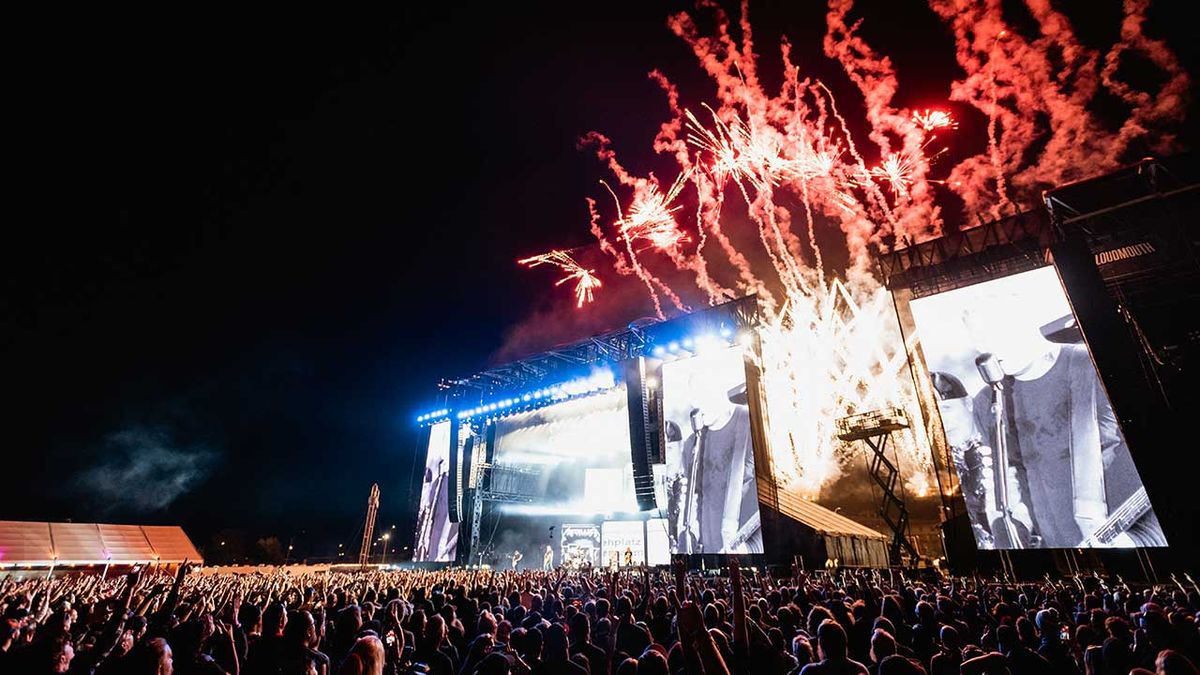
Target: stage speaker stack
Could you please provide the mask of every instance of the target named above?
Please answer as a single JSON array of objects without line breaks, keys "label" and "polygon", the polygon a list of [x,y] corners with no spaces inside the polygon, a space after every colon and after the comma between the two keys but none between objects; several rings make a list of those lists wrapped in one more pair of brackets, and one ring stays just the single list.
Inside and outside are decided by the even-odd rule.
[{"label": "stage speaker stack", "polygon": [[463,492],[463,465],[469,466],[469,462],[461,462],[459,437],[460,431],[460,421],[456,419],[451,421],[450,445],[449,450],[449,466],[447,500],[448,498],[448,520],[453,523],[458,523],[462,520],[463,508],[462,500]]},{"label": "stage speaker stack", "polygon": [[658,407],[653,388],[647,385],[647,366],[645,358],[639,357],[622,362],[622,369],[627,391],[630,429],[630,443],[635,493],[639,511],[655,510],[657,506],[655,495],[652,465],[661,459],[660,435],[658,431]]}]

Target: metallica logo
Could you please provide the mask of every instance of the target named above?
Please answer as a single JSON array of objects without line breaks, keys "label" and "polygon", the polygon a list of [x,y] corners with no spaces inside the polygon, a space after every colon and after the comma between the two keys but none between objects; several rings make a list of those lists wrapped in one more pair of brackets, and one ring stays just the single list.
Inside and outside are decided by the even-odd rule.
[{"label": "metallica logo", "polygon": [[588,537],[594,537],[598,534],[597,529],[594,525],[586,525],[584,526],[563,526],[562,535],[565,538]]}]

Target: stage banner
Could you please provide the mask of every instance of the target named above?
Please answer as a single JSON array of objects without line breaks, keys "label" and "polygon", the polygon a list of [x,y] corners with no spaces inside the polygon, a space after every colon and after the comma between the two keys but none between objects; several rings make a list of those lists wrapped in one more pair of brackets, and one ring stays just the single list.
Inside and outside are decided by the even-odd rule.
[{"label": "stage banner", "polygon": [[568,567],[578,568],[586,564],[598,567],[601,563],[601,529],[599,525],[593,524],[576,524],[564,523],[561,527],[561,552],[563,564]]},{"label": "stage banner", "polygon": [[603,564],[607,567],[616,566],[642,565],[645,561],[645,546],[644,525],[642,521],[605,521],[602,525],[602,544]]}]

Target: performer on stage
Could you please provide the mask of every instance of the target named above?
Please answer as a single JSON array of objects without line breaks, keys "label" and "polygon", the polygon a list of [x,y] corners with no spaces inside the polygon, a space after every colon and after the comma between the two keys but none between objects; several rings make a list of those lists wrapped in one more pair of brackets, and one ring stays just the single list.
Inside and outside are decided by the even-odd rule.
[{"label": "performer on stage", "polygon": [[509,556],[511,560],[511,567],[514,571],[517,568],[518,563],[523,559],[522,553],[518,550],[514,550],[514,552]]},{"label": "performer on stage", "polygon": [[632,556],[633,554],[631,547],[626,547],[624,554],[624,565],[628,567],[628,566],[632,566],[633,562]]},{"label": "performer on stage", "polygon": [[681,465],[683,480],[679,495],[684,501],[677,525],[676,543],[679,553],[718,553],[735,552],[740,529],[758,516],[758,508],[749,411],[746,405],[732,403],[730,391],[721,383],[709,382],[707,372],[696,370],[689,379],[689,393],[692,397],[691,434],[683,441]]},{"label": "performer on stage", "polygon": [[[985,385],[974,397],[972,408],[985,455],[991,458],[989,475],[1009,494],[1009,501],[1029,507],[1024,511],[1011,511],[1017,523],[1006,523],[1005,540],[1011,530],[1021,542],[997,542],[998,547],[1158,546],[1167,544],[1150,505],[1109,401],[1086,346],[1080,342],[1061,344],[1048,340],[1018,296],[995,292],[967,307],[962,318],[979,354],[974,361]],[[1134,513],[1130,521],[1114,529],[1111,517]],[[1003,464],[1009,467],[1007,480],[992,474]]]},{"label": "performer on stage", "polygon": [[553,565],[554,553],[551,545],[547,545],[545,549],[543,561],[543,570],[548,571],[553,569]]}]

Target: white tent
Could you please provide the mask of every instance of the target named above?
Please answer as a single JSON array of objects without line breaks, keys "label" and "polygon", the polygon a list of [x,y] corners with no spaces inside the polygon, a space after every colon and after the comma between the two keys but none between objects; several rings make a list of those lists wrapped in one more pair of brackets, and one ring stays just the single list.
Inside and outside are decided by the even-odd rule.
[{"label": "white tent", "polygon": [[12,521],[0,521],[0,568],[24,566],[38,567],[86,564],[113,564],[118,565],[139,563],[178,564],[186,560],[202,564],[201,556],[180,526],[149,526],[82,523],[59,523]]}]

